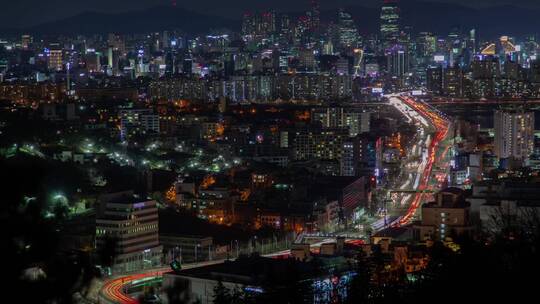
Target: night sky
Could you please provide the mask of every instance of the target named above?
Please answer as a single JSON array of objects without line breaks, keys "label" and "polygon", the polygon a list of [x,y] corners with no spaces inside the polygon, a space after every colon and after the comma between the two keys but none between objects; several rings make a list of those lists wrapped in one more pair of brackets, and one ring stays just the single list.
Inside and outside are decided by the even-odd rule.
[{"label": "night sky", "polygon": [[[31,26],[75,15],[84,11],[117,12],[140,9],[160,5],[170,5],[173,0],[14,0],[1,0],[0,19],[0,28],[13,28]],[[176,0],[177,6],[210,14],[221,15],[232,18],[238,18],[241,12],[250,9],[254,10],[271,8],[281,11],[294,11],[305,10],[310,0],[196,0]],[[478,6],[485,6],[510,4],[518,6],[540,8],[540,1],[534,0],[426,0]],[[333,8],[343,5],[374,6],[379,4],[383,0],[320,0],[322,8]]]}]

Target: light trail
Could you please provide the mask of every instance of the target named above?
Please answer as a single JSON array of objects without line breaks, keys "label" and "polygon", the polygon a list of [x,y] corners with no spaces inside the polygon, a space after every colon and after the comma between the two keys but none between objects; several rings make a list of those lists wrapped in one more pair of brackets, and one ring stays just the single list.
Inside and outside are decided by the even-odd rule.
[{"label": "light trail", "polygon": [[437,158],[437,153],[440,144],[448,135],[450,123],[442,113],[425,103],[417,101],[403,94],[394,94],[389,96],[389,103],[393,106],[406,117],[408,122],[413,123],[418,127],[419,140],[412,149],[412,156],[416,157],[420,156],[420,160],[409,163],[406,167],[410,169],[417,168],[409,178],[413,182],[413,187],[418,193],[411,195],[401,194],[393,199],[400,206],[404,206],[410,201],[409,207],[405,214],[395,219],[384,225],[384,219],[375,222],[372,226],[376,231],[389,226],[401,226],[409,223],[422,203],[424,196],[423,190],[430,190],[430,182],[434,164],[437,161],[441,161],[448,151],[450,147],[446,147],[441,155]]},{"label": "light trail", "polygon": [[[163,273],[170,272],[172,268],[168,267],[160,268],[151,271],[123,276],[107,281],[100,290],[100,298],[107,302],[112,303],[135,304],[140,302],[137,299],[133,298],[125,292],[125,289],[136,281],[141,280],[158,278],[162,277]],[[205,262],[184,266],[184,269],[196,268],[223,262],[224,260],[213,261]]]},{"label": "light trail", "polygon": [[[103,286],[100,291],[100,298],[109,303],[136,304],[140,302],[137,299],[132,297],[126,292],[126,288],[138,281],[161,278],[164,273],[171,272],[170,266],[150,271],[136,274],[128,275],[109,280]],[[217,260],[182,266],[184,269],[188,269],[202,267],[222,263],[226,260]],[[291,254],[291,249],[285,250],[265,255],[265,257],[278,258],[288,258]],[[319,242],[310,245],[311,251],[314,253],[318,253],[322,244],[334,242],[334,239],[327,238]],[[350,240],[347,240],[346,243],[356,245],[363,243],[363,241],[354,239]]]},{"label": "light trail", "polygon": [[[420,192],[416,193],[406,213],[391,225],[394,226],[400,226],[408,224],[413,217],[420,206],[424,195],[421,191],[428,190],[434,163],[437,159],[437,151],[441,142],[445,139],[449,132],[449,123],[441,114],[424,103],[417,102],[409,97],[403,96],[394,98],[396,100],[400,100],[407,105],[426,120],[430,121],[431,127],[435,129],[435,133],[430,142],[429,138],[426,142],[429,146],[427,153],[427,161],[425,166],[421,165],[423,168],[419,184],[418,183],[417,188]],[[444,154],[449,150],[446,148]]]}]

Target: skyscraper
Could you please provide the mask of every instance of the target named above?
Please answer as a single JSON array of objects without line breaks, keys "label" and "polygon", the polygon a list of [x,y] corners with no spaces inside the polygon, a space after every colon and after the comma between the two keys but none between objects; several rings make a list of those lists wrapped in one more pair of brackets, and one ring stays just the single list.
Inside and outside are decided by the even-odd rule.
[{"label": "skyscraper", "polygon": [[311,0],[311,30],[317,34],[320,28],[320,10],[319,1],[317,0]]},{"label": "skyscraper", "polygon": [[522,110],[502,111],[500,110],[495,112],[494,122],[495,132],[495,153],[499,159],[509,158],[524,159],[528,158],[530,154],[532,154],[534,147],[534,120],[535,122],[534,112],[526,112]]},{"label": "skyscraper", "polygon": [[467,42],[467,46],[471,53],[471,54],[475,54],[476,52],[477,43],[476,40],[477,40],[476,35],[476,29],[472,29],[469,33],[469,38]]},{"label": "skyscraper", "polygon": [[339,37],[340,47],[343,49],[347,49],[352,47],[356,47],[358,42],[358,32],[352,16],[347,12],[342,9],[340,9],[338,13],[338,17]]},{"label": "skyscraper", "polygon": [[358,48],[353,50],[353,60],[354,58],[353,67],[353,75],[356,77],[360,76],[362,74],[364,55],[364,50],[362,49],[358,49]]},{"label": "skyscraper", "polygon": [[381,8],[380,23],[380,27],[381,37],[386,46],[396,41],[399,36],[400,32],[400,28],[399,24],[400,20],[400,11],[397,0],[384,0],[383,6]]},{"label": "skyscraper", "polygon": [[399,45],[395,45],[386,51],[387,63],[387,70],[390,75],[398,77],[401,77],[405,75],[405,73],[409,72],[409,58],[407,50],[403,46]]},{"label": "skyscraper", "polygon": [[273,11],[269,11],[261,13],[256,13],[248,12],[244,13],[242,20],[242,34],[249,36],[266,36],[275,33],[276,29],[276,13]]}]

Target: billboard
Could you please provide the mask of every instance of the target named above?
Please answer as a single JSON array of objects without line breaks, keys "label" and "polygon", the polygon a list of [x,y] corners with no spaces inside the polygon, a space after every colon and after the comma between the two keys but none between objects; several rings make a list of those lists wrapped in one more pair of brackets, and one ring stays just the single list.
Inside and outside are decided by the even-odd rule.
[{"label": "billboard", "polygon": [[444,62],[445,60],[445,56],[443,55],[435,55],[434,57],[434,61],[437,62]]}]

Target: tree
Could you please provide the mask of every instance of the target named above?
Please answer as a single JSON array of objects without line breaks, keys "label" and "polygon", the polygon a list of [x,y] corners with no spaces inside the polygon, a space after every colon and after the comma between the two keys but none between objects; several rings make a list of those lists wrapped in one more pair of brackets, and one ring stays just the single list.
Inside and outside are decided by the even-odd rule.
[{"label": "tree", "polygon": [[113,236],[106,236],[103,241],[103,245],[99,247],[97,254],[102,266],[108,267],[112,267],[114,263],[114,260],[116,256],[116,250],[118,242],[117,238]]},{"label": "tree", "polygon": [[351,304],[356,303],[365,303],[369,300],[370,291],[372,287],[371,281],[371,277],[372,273],[371,268],[367,262],[365,255],[360,255],[357,257],[356,274],[352,279],[348,287],[347,297],[346,302]]},{"label": "tree", "polygon": [[[8,302],[29,303],[71,303],[76,294],[84,295],[91,281],[96,275],[95,269],[90,261],[89,255],[82,253],[69,253],[62,250],[60,239],[61,226],[56,217],[44,217],[47,204],[45,199],[42,195],[31,199],[24,199],[24,192],[18,192],[13,187],[8,200],[0,206],[0,232],[5,243],[3,250],[3,255],[7,262],[3,270],[5,276],[10,278],[6,284],[6,290],[10,290],[4,301]],[[16,297],[15,301],[9,301],[10,296]],[[27,275],[32,273],[39,273],[39,276]]]},{"label": "tree", "polygon": [[165,289],[165,293],[170,304],[180,304],[191,303],[190,300],[191,299],[189,287],[189,281],[185,280],[176,279],[171,287]]},{"label": "tree", "polygon": [[216,304],[230,304],[231,302],[231,295],[229,289],[224,286],[222,281],[221,278],[219,278],[217,284],[214,288],[213,303]]}]

